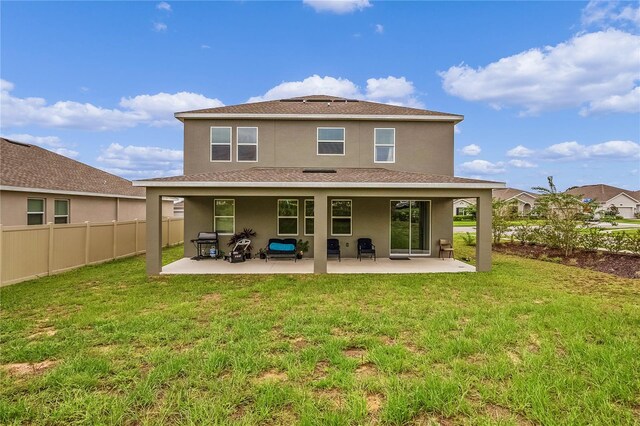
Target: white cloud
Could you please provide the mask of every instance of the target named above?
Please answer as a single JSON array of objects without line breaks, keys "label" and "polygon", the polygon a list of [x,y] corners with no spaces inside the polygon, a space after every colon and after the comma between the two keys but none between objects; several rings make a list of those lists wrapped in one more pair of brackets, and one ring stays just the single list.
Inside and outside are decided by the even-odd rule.
[{"label": "white cloud", "polygon": [[376,24],[375,27],[375,32],[379,34],[383,34],[384,32],[384,26],[381,24]]},{"label": "white cloud", "polygon": [[472,156],[476,156],[480,154],[481,152],[481,147],[475,144],[469,144],[471,145],[464,146],[461,150],[461,152],[465,155]]},{"label": "white cloud", "polygon": [[169,124],[180,124],[173,117],[174,112],[201,108],[223,106],[222,102],[217,99],[208,98],[200,94],[188,92],[179,92],[174,94],[160,93],[153,95],[139,95],[132,98],[122,98],[119,104],[120,108],[105,108],[88,103],[81,103],[73,101],[59,101],[53,104],[48,104],[44,98],[33,97],[21,98],[13,96],[11,92],[14,86],[12,83],[2,80],[0,98],[0,118],[4,128],[34,125],[45,127],[85,129],[102,131],[134,127],[140,124],[146,124],[154,126],[161,126]]},{"label": "white cloud", "polygon": [[[525,114],[535,114],[542,111],[591,105],[599,111],[608,111],[606,100],[614,96],[625,96],[635,89],[640,76],[638,64],[638,52],[640,48],[640,36],[613,29],[577,35],[568,41],[557,45],[533,49],[510,56],[476,69],[464,64],[451,67],[446,71],[439,73],[443,80],[443,87],[447,93],[471,101],[485,101],[495,108],[512,107],[522,108]],[[631,112],[635,111],[617,107],[618,111]]]},{"label": "white cloud", "polygon": [[0,79],[0,90],[3,92],[9,92],[13,90],[14,88],[14,84],[6,80],[2,79]]},{"label": "white cloud", "polygon": [[7,139],[15,141],[39,146],[61,155],[71,158],[76,158],[79,156],[79,152],[68,148],[67,144],[64,144],[58,136],[36,136],[28,134],[10,134],[3,136]]},{"label": "white cloud", "polygon": [[154,31],[159,32],[165,32],[167,29],[168,28],[166,24],[161,22],[155,22],[153,25],[153,27]]},{"label": "white cloud", "polygon": [[514,159],[507,162],[511,165],[517,168],[533,168],[537,167],[537,165],[526,160]]},{"label": "white cloud", "polygon": [[556,160],[576,160],[602,158],[615,159],[621,160],[626,159],[640,159],[640,144],[630,141],[609,141],[597,144],[589,145],[583,145],[575,141],[570,141],[552,145],[545,149],[542,154],[545,158]]},{"label": "white cloud", "polygon": [[592,26],[603,28],[614,26],[623,26],[631,25],[640,26],[640,7],[632,7],[638,3],[610,1],[591,0],[582,11],[582,24],[587,27]]},{"label": "white cloud", "polygon": [[594,101],[590,103],[588,108],[583,108],[580,113],[582,115],[587,115],[596,112],[619,112],[640,113],[640,87],[636,87],[628,93],[623,95],[614,95],[604,99]]},{"label": "white cloud", "polygon": [[171,5],[168,3],[164,1],[162,1],[156,5],[156,8],[159,10],[163,10],[169,12],[173,11],[172,10]]},{"label": "white cloud", "polygon": [[138,146],[130,145],[125,147],[117,143],[113,143],[105,149],[102,149],[97,161],[101,164],[101,168],[111,173],[131,179],[146,178],[182,174],[183,151],[179,150],[174,150],[165,148],[149,146]]},{"label": "white cloud", "polygon": [[422,108],[423,104],[414,97],[415,89],[412,82],[403,77],[369,78],[364,94],[358,85],[347,79],[325,76],[313,75],[301,81],[284,82],[268,90],[264,95],[251,97],[247,102],[256,102],[316,94],[321,94],[356,99],[364,99],[384,103]]},{"label": "white cloud", "polygon": [[303,0],[303,3],[313,8],[317,12],[325,12],[337,14],[344,14],[351,13],[355,11],[361,11],[372,6],[368,0]]},{"label": "white cloud", "polygon": [[480,159],[467,162],[461,164],[460,169],[464,172],[470,173],[474,173],[480,175],[488,175],[499,174],[505,172],[506,170],[502,162],[493,163],[485,160],[478,160]]},{"label": "white cloud", "polygon": [[507,157],[525,158],[529,157],[533,155],[535,151],[525,147],[523,145],[519,145],[507,152]]},{"label": "white cloud", "polygon": [[209,45],[203,44],[201,45],[201,49],[210,49],[211,47]]}]

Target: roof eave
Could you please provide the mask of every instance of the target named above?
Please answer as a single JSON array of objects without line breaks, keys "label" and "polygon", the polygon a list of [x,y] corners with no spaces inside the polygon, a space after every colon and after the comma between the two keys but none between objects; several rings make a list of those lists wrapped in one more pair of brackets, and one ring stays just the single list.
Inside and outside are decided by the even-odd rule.
[{"label": "roof eave", "polygon": [[395,188],[399,189],[403,188],[412,189],[497,189],[506,187],[505,182],[477,182],[455,183],[424,183],[406,182],[402,183],[376,182],[225,182],[203,181],[134,181],[132,185],[142,187],[190,188],[306,188],[333,188],[356,189],[384,188],[388,189]]},{"label": "roof eave", "polygon": [[341,120],[392,121],[425,121],[452,122],[456,124],[464,120],[464,115],[386,115],[364,114],[273,114],[251,113],[216,113],[194,112],[179,112],[174,114],[175,118],[183,122],[186,119],[243,119],[294,120]]}]

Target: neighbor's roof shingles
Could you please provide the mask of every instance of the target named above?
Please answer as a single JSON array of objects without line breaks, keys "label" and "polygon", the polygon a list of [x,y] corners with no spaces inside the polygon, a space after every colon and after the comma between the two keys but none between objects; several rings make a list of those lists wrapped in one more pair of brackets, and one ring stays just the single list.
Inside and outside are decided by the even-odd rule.
[{"label": "neighbor's roof shingles", "polygon": [[634,191],[625,190],[621,188],[603,184],[598,184],[594,185],[587,185],[574,188],[567,190],[567,193],[577,196],[582,196],[583,199],[589,199],[596,200],[600,202],[607,202],[619,194],[624,193],[632,197],[638,201],[636,197],[634,197]]},{"label": "neighbor's roof shingles", "polygon": [[494,183],[499,184],[499,182],[488,181],[441,175],[390,170],[382,168],[331,168],[336,173],[304,173],[305,168],[260,168],[256,167],[242,170],[213,172],[149,179],[143,182],[179,182],[246,183],[268,182],[273,183],[325,183],[329,182],[338,183],[407,183],[411,184],[420,183],[448,183],[452,184],[477,183]]},{"label": "neighbor's roof shingles", "polygon": [[131,182],[127,180],[39,147],[27,144],[17,143],[4,138],[0,138],[0,185],[4,186],[26,188],[114,195],[129,197],[145,197],[145,189],[138,187],[133,187]]},{"label": "neighbor's roof shingles", "polygon": [[407,107],[320,95],[242,104],[195,110],[176,113],[177,115],[184,114],[232,114],[299,115],[369,115],[392,116],[396,115],[405,116],[450,116],[452,121],[460,120],[462,116],[453,114]]},{"label": "neighbor's roof shingles", "polygon": [[519,195],[523,193],[528,195],[534,198],[538,198],[536,194],[526,191],[521,190],[514,188],[505,188],[501,189],[493,189],[493,197],[502,200],[508,200]]}]

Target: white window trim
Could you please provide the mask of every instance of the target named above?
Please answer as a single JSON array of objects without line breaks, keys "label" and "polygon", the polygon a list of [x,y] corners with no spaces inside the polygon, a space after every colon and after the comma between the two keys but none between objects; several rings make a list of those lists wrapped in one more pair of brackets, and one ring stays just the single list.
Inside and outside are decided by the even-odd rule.
[{"label": "white window trim", "polygon": [[[214,199],[213,206],[213,215],[214,231],[219,233],[217,235],[235,235],[235,199],[221,198],[217,198],[219,199]],[[233,216],[216,216],[216,201],[231,201],[233,208]],[[216,218],[228,218],[231,217],[233,222],[232,231],[231,233],[222,233],[217,231],[217,223]]]},{"label": "white window trim", "polygon": [[[396,128],[374,128],[374,153],[373,151],[374,159],[374,163],[395,163],[396,157]],[[378,161],[376,158],[376,149],[378,146],[383,147],[393,147],[393,161]],[[393,130],[393,145],[386,145],[382,144],[378,145],[377,140],[377,130]]]},{"label": "white window trim", "polygon": [[[317,151],[317,155],[322,156],[346,156],[346,128],[342,127],[317,127],[317,133],[316,137],[317,141],[316,145]],[[325,154],[319,153],[319,144],[322,142],[331,142],[333,143],[338,142],[342,142],[343,146],[343,154]],[[319,140],[319,131],[322,129],[343,129],[343,137],[342,141],[336,140]]]},{"label": "white window trim", "polygon": [[315,230],[315,206],[314,204],[313,216],[307,216],[307,203],[309,202],[314,203],[314,199],[305,199],[303,209],[304,207],[304,221],[303,225],[304,229],[304,236],[312,236],[315,234],[313,233],[308,233],[307,230],[307,219],[313,219],[314,223],[314,232]]},{"label": "white window trim", "polygon": [[[232,157],[232,127],[224,126],[211,126],[210,129],[210,147],[209,145],[210,162],[232,162],[233,158]],[[212,149],[213,145],[228,146],[229,148],[229,160],[213,160],[213,154]],[[223,143],[213,143],[213,136],[212,138],[213,129],[229,129],[229,144]]]},{"label": "white window trim", "polygon": [[[61,217],[65,217],[66,218],[66,222],[64,223],[69,224],[70,222],[70,200],[68,199],[54,199],[54,223],[56,223],[55,220],[56,219]],[[55,213],[56,211],[55,206],[56,208],[56,202],[60,202],[61,201],[66,202],[67,206],[67,214],[65,215],[58,215]]]},{"label": "white window trim", "polygon": [[[30,214],[31,215],[41,215],[42,217],[42,225],[46,224],[46,199],[42,198],[38,198],[30,197],[28,198],[27,199],[27,224],[29,223],[28,219]],[[39,212],[29,212],[28,204],[29,200],[38,200],[42,201],[43,211]]]},{"label": "white window trim", "polygon": [[[276,208],[277,208],[276,214],[277,216],[277,236],[299,236],[299,199],[278,199]],[[296,223],[296,234],[284,234],[280,232],[280,219],[283,218],[291,219],[295,216],[280,216],[279,207],[280,201],[295,201],[296,205],[296,217],[295,215]]]},{"label": "white window trim", "polygon": [[[258,162],[259,151],[258,146],[259,148],[259,131],[258,127],[236,127],[236,162]],[[240,160],[239,153],[239,145],[250,146],[255,145],[256,149],[256,160]],[[251,143],[240,143],[239,138],[239,129],[256,129],[256,140],[255,144]]]},{"label": "white window trim", "polygon": [[[353,204],[352,199],[331,199],[331,236],[352,236],[353,232],[353,218],[352,220],[353,212]],[[334,231],[334,218],[340,219],[344,219],[348,218],[350,221],[350,233],[346,234],[336,234]],[[348,201],[350,204],[350,216],[334,216],[333,205],[337,201]]]}]

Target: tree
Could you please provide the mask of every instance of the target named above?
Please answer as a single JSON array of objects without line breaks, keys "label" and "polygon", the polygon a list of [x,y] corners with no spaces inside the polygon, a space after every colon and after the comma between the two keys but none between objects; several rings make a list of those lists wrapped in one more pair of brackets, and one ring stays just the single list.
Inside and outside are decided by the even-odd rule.
[{"label": "tree", "polygon": [[544,218],[544,223],[539,231],[548,245],[562,249],[568,257],[579,244],[580,230],[585,225],[595,208],[595,202],[583,202],[580,197],[558,191],[553,181],[553,176],[548,176],[548,187],[537,187],[531,188],[540,194],[536,202],[536,210],[539,216]]},{"label": "tree", "polygon": [[[492,227],[493,243],[498,244],[509,228],[511,220],[514,218],[513,207],[516,202],[515,200],[511,201],[502,200],[494,198],[492,201]],[[517,210],[517,204],[516,206],[516,212]]]}]

